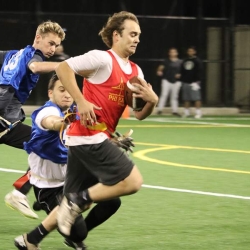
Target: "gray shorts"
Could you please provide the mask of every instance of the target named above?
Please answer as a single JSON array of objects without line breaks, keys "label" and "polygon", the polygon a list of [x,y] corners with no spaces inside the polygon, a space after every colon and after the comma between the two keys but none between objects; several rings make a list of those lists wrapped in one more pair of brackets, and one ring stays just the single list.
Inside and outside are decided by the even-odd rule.
[{"label": "gray shorts", "polygon": [[103,142],[98,144],[88,145],[70,146],[68,152],[68,158],[67,171],[65,183],[64,188],[64,193],[77,192],[81,191],[90,187],[98,183],[101,183],[105,185],[114,185],[129,176],[133,168],[134,164],[130,158],[114,144],[109,140],[107,139]]},{"label": "gray shorts", "polygon": [[200,101],[201,99],[201,94],[200,89],[198,90],[193,90],[190,84],[188,83],[184,83],[183,81],[182,88],[182,100],[185,101]]}]

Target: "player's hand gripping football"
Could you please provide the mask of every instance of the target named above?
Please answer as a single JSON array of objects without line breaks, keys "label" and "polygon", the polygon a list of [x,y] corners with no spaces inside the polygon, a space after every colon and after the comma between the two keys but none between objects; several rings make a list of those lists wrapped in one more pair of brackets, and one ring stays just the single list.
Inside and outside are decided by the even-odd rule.
[{"label": "player's hand gripping football", "polygon": [[64,123],[68,125],[69,124],[77,120],[77,108],[74,104],[73,109],[73,110],[69,108],[70,109],[68,109],[64,112],[65,114],[64,119]]},{"label": "player's hand gripping football", "polygon": [[133,142],[133,138],[129,136],[131,136],[133,132],[133,131],[131,128],[128,132],[123,135],[118,132],[111,134],[111,141],[117,145],[119,147],[123,149],[128,153],[133,151],[132,147],[136,147],[135,146]]},{"label": "player's hand gripping football", "polygon": [[134,92],[133,95],[134,97],[138,98],[142,98],[144,101],[156,104],[158,101],[158,97],[155,92],[154,92],[151,84],[146,82],[145,80],[139,77],[138,78],[141,83],[142,84],[134,83],[133,82],[133,86],[136,87]]}]

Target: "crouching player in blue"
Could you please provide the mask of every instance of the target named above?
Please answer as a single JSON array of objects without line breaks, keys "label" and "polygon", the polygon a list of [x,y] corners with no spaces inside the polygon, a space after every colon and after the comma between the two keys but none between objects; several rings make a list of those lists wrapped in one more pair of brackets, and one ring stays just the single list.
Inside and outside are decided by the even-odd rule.
[{"label": "crouching player in blue", "polygon": [[[53,230],[57,228],[57,209],[63,195],[64,182],[67,169],[67,148],[62,141],[61,131],[67,127],[68,123],[77,118],[74,112],[65,114],[73,104],[73,99],[65,89],[56,75],[53,75],[49,83],[48,90],[49,101],[43,106],[32,113],[32,131],[31,138],[28,142],[24,143],[24,148],[29,155],[28,160],[30,168],[30,183],[33,185],[35,196],[41,207],[48,215],[41,224],[31,231],[15,238],[14,242],[16,247],[21,250],[34,250],[39,249],[39,243]],[[69,236],[64,235],[64,243],[70,247],[80,250],[86,248],[83,242],[90,230],[104,222],[119,209],[121,202],[119,198],[98,203],[92,208],[84,220],[81,214],[77,218],[72,228]],[[99,181],[93,178],[89,180],[93,185]]]}]

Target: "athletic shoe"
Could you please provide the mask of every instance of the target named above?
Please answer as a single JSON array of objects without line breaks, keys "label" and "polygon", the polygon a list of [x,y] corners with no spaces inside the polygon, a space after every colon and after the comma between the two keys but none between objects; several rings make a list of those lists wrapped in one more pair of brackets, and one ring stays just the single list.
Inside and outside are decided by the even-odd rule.
[{"label": "athletic shoe", "polygon": [[29,218],[36,219],[38,219],[38,215],[32,211],[28,203],[27,197],[22,197],[14,195],[11,191],[10,194],[9,192],[5,197],[5,201],[6,205],[12,209],[19,211],[21,214]]},{"label": "athletic shoe", "polygon": [[196,119],[199,119],[203,116],[201,114],[197,114],[193,117]]},{"label": "athletic shoe", "polygon": [[65,238],[64,243],[65,245],[72,248],[76,250],[86,250],[87,248],[87,247],[83,242],[79,243],[74,243],[74,242],[70,240]]},{"label": "athletic shoe", "polygon": [[157,115],[161,115],[162,113],[163,112],[159,110],[157,113]]},{"label": "athletic shoe", "polygon": [[24,235],[21,235],[15,238],[14,243],[16,247],[20,250],[40,250],[39,246],[38,245],[34,245],[28,242],[27,238],[27,234],[22,234]]},{"label": "athletic shoe", "polygon": [[71,228],[75,221],[75,219],[84,211],[76,204],[78,203],[79,205],[79,198],[77,194],[67,194],[68,197],[64,196],[60,205],[57,212],[57,220],[59,231],[66,235],[70,235]]}]

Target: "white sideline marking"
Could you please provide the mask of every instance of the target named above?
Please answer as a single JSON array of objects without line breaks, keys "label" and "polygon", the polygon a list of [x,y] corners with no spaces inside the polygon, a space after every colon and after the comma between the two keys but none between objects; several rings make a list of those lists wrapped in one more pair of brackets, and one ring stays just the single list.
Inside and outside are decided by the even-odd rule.
[{"label": "white sideline marking", "polygon": [[0,171],[4,172],[8,172],[21,173],[26,173],[26,171],[16,170],[10,169],[0,168]]},{"label": "white sideline marking", "polygon": [[190,193],[194,194],[205,195],[221,197],[231,198],[238,199],[250,200],[250,197],[245,196],[241,196],[229,194],[214,193],[210,192],[197,191],[184,189],[172,188],[165,187],[161,186],[157,186],[147,185],[143,184],[142,186],[146,188],[148,188],[164,190],[178,192]]},{"label": "white sideline marking", "polygon": [[[219,126],[234,127],[250,127],[250,125],[244,124],[240,124],[222,123],[210,122],[202,121],[202,118],[198,120],[196,119],[190,120],[187,118],[183,119],[181,118],[177,119],[167,118],[153,118],[149,117],[151,118],[147,118],[147,121],[150,121],[162,123],[173,123],[186,124],[190,124],[207,125]],[[131,117],[127,119],[130,120],[137,120],[136,118],[132,117]]]},{"label": "white sideline marking", "polygon": [[[173,188],[166,187],[160,186],[156,186],[143,184],[142,187],[147,188],[163,190],[178,192],[188,193],[195,194],[212,196],[221,197],[232,198],[237,199],[250,200],[250,197],[245,196],[241,196],[229,194],[225,194],[208,192],[199,191],[183,189]],[[16,170],[10,169],[0,168],[0,171],[5,172],[23,173],[26,173],[26,171]]]}]

